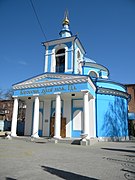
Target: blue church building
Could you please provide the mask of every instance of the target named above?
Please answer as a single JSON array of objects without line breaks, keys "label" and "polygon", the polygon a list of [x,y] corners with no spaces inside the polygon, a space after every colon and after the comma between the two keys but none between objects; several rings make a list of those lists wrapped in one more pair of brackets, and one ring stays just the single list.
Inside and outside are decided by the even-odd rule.
[{"label": "blue church building", "polygon": [[52,40],[42,43],[45,48],[44,71],[43,73],[13,85],[13,92],[14,104],[12,121],[11,134],[12,136],[16,136],[18,109],[18,103],[19,99],[26,102],[25,126],[24,135],[31,136],[36,138],[41,137],[53,137],[58,139],[63,138],[80,138],[83,133],[87,139],[93,139],[93,138],[101,140],[120,139],[120,140],[128,138],[128,102],[129,96],[124,85],[113,81],[109,79],[109,70],[104,66],[85,56],[85,50],[79,38],[70,31],[68,15],[66,15],[63,21],[63,27],[59,34],[61,36],[57,39]]}]

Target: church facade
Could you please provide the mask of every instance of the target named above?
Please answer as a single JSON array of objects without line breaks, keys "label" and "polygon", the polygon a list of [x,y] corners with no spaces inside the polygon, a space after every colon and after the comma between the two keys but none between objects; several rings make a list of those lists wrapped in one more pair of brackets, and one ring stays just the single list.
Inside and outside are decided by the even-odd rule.
[{"label": "church facade", "polygon": [[79,39],[76,35],[73,35],[69,28],[69,21],[66,15],[63,24],[63,28],[60,32],[60,38],[42,43],[45,48],[44,73],[13,85],[13,92],[14,104],[12,121],[11,134],[12,136],[16,136],[18,108],[18,101],[20,99],[26,103],[25,128],[24,135],[31,136],[36,138],[41,137],[68,138],[80,138],[82,134],[85,134],[87,139],[94,138],[102,139],[119,138],[119,139],[128,138],[128,123],[127,119],[128,115],[128,102],[129,96],[126,89],[123,85],[110,80],[109,79],[109,70],[105,67],[88,58],[85,57],[85,50]]}]

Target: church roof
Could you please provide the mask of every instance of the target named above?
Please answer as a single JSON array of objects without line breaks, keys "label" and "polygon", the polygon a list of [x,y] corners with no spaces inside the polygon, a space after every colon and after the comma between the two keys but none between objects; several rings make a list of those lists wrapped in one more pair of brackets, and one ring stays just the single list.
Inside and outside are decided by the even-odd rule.
[{"label": "church roof", "polygon": [[38,87],[57,86],[63,85],[66,84],[70,84],[83,83],[88,82],[95,91],[96,89],[94,83],[93,83],[89,77],[90,76],[78,75],[65,74],[49,73],[43,73],[43,74],[36,76],[32,78],[28,79],[24,81],[13,85],[13,89],[15,90],[16,89],[33,88]]},{"label": "church roof", "polygon": [[89,58],[85,57],[84,56],[84,61],[86,62],[97,63],[95,61]]}]

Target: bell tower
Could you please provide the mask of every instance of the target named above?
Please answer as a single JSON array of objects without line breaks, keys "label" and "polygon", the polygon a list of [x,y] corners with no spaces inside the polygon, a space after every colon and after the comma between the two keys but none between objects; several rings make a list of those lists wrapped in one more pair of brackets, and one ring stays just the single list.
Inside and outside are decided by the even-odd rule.
[{"label": "bell tower", "polygon": [[70,30],[69,26],[70,22],[68,17],[68,13],[66,10],[62,24],[63,27],[59,34],[60,36],[60,38],[45,42],[43,44],[45,47],[45,55],[44,72],[47,73],[57,73],[76,74],[82,74],[82,64],[85,51],[77,35],[72,35],[72,33]]}]

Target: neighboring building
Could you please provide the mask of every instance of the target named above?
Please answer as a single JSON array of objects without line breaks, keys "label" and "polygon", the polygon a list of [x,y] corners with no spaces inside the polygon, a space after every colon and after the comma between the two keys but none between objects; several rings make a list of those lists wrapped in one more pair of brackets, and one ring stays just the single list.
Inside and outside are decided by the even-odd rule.
[{"label": "neighboring building", "polygon": [[[10,121],[12,120],[13,108],[14,100],[0,100],[0,120],[5,120]],[[25,114],[26,106],[24,102],[20,100],[19,101],[18,114],[17,119],[23,121],[25,118]]]},{"label": "neighboring building", "polygon": [[11,121],[12,119],[13,104],[13,100],[0,100],[0,120],[6,120],[4,119]]},{"label": "neighboring building", "polygon": [[127,90],[130,95],[131,95],[131,99],[128,106],[128,113],[129,127],[129,135],[134,136],[135,136],[135,84],[127,84],[125,85],[127,88]]},{"label": "neighboring building", "polygon": [[[0,100],[0,131],[11,131],[11,124],[13,111],[13,107],[14,101],[12,100]],[[17,121],[18,119],[17,130],[18,134],[21,135],[25,132],[23,132],[25,121],[25,109],[26,111],[25,104],[21,101],[19,101],[18,112]]]},{"label": "neighboring building", "polygon": [[[135,84],[127,84],[125,85],[127,88],[128,95],[129,93],[131,95],[131,99],[129,103],[128,110],[129,112],[134,114],[135,115],[135,88]],[[133,119],[135,119],[135,116],[134,116],[133,115]]]},{"label": "neighboring building", "polygon": [[83,134],[87,135],[87,139],[96,138],[103,140],[110,139],[124,139],[128,138],[128,113],[127,109],[129,96],[124,85],[109,80],[109,70],[105,67],[88,58],[85,57],[85,50],[78,37],[72,34],[69,28],[69,21],[67,15],[63,22],[63,28],[60,32],[60,38],[43,43],[45,50],[44,73],[28,79],[19,83],[13,85],[14,95],[13,94],[14,104],[12,124],[12,136],[16,136],[17,119],[18,111],[18,98],[26,102],[25,130],[24,135],[35,137],[44,136],[58,138],[78,138]]},{"label": "neighboring building", "polygon": [[0,131],[11,131],[11,124],[13,109],[13,100],[0,100]]}]

